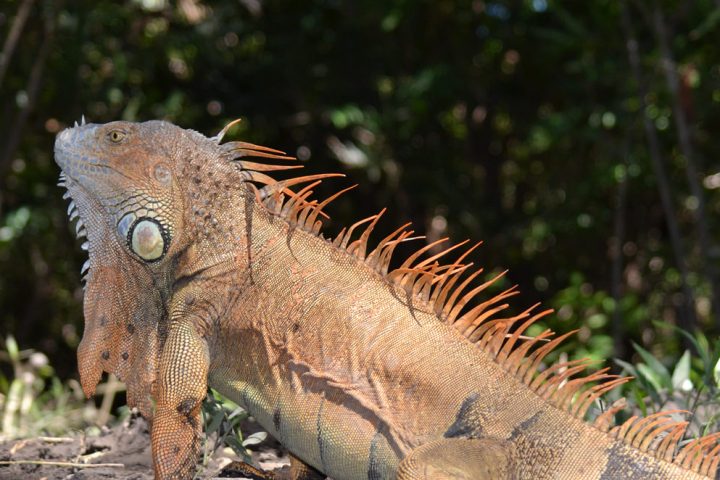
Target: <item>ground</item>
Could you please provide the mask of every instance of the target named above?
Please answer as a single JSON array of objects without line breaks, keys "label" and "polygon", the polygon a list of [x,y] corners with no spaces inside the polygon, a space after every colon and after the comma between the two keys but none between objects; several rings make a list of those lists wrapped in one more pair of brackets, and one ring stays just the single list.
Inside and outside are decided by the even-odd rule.
[{"label": "ground", "polygon": [[[41,437],[0,442],[0,479],[76,480],[105,479],[152,480],[149,434],[147,424],[140,416],[131,416],[126,421],[111,428],[103,427],[98,436],[79,433],[65,437]],[[247,478],[233,470],[231,462],[241,460],[229,449],[218,448],[209,458],[206,465],[199,470],[196,479],[227,478]],[[269,438],[251,452],[253,464],[265,470],[286,469],[289,461],[286,453],[278,443]],[[247,436],[260,428],[253,422],[246,422],[243,429]]]}]

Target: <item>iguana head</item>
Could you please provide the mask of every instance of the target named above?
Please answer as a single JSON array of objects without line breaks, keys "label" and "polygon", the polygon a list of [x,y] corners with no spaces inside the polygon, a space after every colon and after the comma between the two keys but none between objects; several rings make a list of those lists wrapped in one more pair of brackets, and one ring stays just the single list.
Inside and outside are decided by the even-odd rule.
[{"label": "iguana head", "polygon": [[173,262],[191,241],[183,230],[184,190],[179,181],[179,170],[187,155],[198,152],[198,139],[212,143],[199,134],[179,128],[166,122],[154,121],[143,123],[116,122],[105,124],[84,124],[62,131],[55,141],[55,159],[62,170],[61,181],[67,188],[71,202],[68,212],[71,219],[77,217],[77,233],[88,237],[82,248],[88,251],[89,258],[82,270],[88,270],[84,299],[85,331],[78,352],[79,368],[84,392],[91,396],[103,371],[113,372],[128,383],[128,401],[149,413],[149,395],[154,377],[159,337],[158,328],[165,319],[167,299],[172,281]]},{"label": "iguana head", "polygon": [[172,248],[174,235],[182,220],[181,205],[174,205],[179,201],[176,166],[177,160],[182,154],[183,130],[165,122],[154,121],[143,123],[115,122],[102,125],[88,124],[64,130],[58,135],[55,145],[55,157],[66,178],[66,185],[77,209],[81,224],[87,227],[91,267],[95,259],[94,253],[100,249],[100,242],[112,241],[118,253],[143,266],[162,261]]}]

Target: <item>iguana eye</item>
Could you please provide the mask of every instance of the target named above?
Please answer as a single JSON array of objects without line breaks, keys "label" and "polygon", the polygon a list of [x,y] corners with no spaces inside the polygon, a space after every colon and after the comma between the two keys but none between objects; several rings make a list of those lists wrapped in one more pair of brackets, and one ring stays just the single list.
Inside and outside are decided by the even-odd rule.
[{"label": "iguana eye", "polygon": [[110,141],[114,143],[118,143],[122,141],[125,137],[127,135],[123,132],[119,130],[112,130],[108,133],[108,137]]},{"label": "iguana eye", "polygon": [[128,243],[131,250],[142,259],[150,262],[158,260],[165,254],[169,245],[169,240],[166,236],[160,223],[155,219],[145,217],[138,220],[133,225],[128,236]]}]

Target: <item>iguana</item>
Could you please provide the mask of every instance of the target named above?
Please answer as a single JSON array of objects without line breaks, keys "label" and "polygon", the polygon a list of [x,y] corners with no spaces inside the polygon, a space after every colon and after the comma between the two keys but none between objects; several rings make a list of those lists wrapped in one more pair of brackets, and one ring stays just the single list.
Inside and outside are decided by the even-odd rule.
[{"label": "iguana", "polygon": [[[586,413],[600,396],[627,380],[602,370],[586,374],[587,360],[568,361],[543,368],[543,358],[572,332],[556,337],[549,331],[527,338],[526,329],[550,312],[532,307],[516,315],[502,316],[515,287],[484,300],[477,296],[494,281],[476,282],[482,270],[471,272],[470,249],[442,265],[464,243],[443,249],[440,241],[425,245],[394,269],[388,267],[395,246],[414,237],[406,224],[368,249],[368,238],[383,212],[358,222],[331,240],[319,233],[325,208],[340,192],[323,201],[311,200],[312,189],[330,173],[277,180],[272,172],[294,167],[282,151],[239,141],[222,142],[229,126],[212,138],[165,122],[88,124],[83,123],[58,134],[54,152],[79,235],[86,235],[85,331],[77,353],[83,391],[90,397],[103,372],[113,372],[127,384],[127,403],[152,420],[151,435],[155,474],[160,479],[188,479],[195,471],[201,436],[201,404],[209,385],[242,406],[291,452],[291,477],[348,479],[529,478],[537,479],[714,478],[720,458],[719,434],[711,434],[680,445],[688,422],[675,419],[672,410],[612,425],[618,404],[586,423]],[[275,158],[277,165],[251,161],[247,157]]]}]

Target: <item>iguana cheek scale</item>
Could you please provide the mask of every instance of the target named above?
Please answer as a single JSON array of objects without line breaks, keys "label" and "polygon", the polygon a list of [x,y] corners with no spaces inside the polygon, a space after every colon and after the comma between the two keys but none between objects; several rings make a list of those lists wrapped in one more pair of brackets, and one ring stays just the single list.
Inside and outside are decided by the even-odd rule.
[{"label": "iguana cheek scale", "polygon": [[629,379],[609,375],[605,369],[587,375],[587,359],[543,367],[543,358],[569,334],[553,338],[550,330],[530,339],[523,332],[549,312],[531,308],[517,315],[506,315],[507,300],[518,293],[514,287],[485,299],[482,293],[494,280],[481,283],[466,259],[475,246],[456,254],[464,243],[442,250],[440,241],[422,247],[394,270],[388,265],[397,244],[415,239],[405,225],[370,248],[368,239],[383,212],[358,222],[331,240],[319,233],[325,208],[339,193],[323,201],[311,200],[312,189],[331,173],[276,180],[271,172],[296,167],[248,161],[249,156],[292,161],[280,151],[243,142],[221,142],[228,127],[213,138],[163,122],[83,124],[59,133],[54,150],[72,204],[69,213],[88,237],[89,269],[84,299],[85,331],[77,354],[84,393],[91,395],[103,371],[115,373],[127,383],[128,403],[150,419],[154,467],[157,478],[193,478],[201,437],[200,406],[208,385],[242,405],[292,453],[291,478],[320,478],[321,473],[339,479],[531,478],[535,479],[714,478],[719,459],[718,433],[680,444],[687,425],[673,410],[612,425],[618,405],[585,422],[586,414],[602,394]]}]

